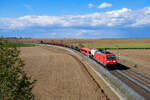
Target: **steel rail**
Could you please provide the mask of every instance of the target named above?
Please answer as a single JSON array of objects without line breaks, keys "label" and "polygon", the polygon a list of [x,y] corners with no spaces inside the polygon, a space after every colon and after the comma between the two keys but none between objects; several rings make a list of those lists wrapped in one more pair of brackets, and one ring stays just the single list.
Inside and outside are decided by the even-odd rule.
[{"label": "steel rail", "polygon": [[143,84],[145,84],[149,89],[150,87],[150,79],[148,79],[144,77],[143,78],[143,74],[141,77],[141,74],[136,73],[133,71],[131,70],[133,69],[128,69],[130,70],[124,70],[123,72],[127,74],[134,79]]},{"label": "steel rail", "polygon": [[149,100],[150,96],[150,88],[149,88],[145,85],[132,78],[127,74],[121,71],[117,70],[115,71],[111,71],[111,73],[117,77],[131,88],[145,99],[145,100]]}]

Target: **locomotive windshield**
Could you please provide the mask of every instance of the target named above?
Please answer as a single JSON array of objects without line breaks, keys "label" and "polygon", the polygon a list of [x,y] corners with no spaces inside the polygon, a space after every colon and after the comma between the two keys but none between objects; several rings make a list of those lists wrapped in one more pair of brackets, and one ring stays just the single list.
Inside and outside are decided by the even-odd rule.
[{"label": "locomotive windshield", "polygon": [[115,59],[115,56],[107,56],[107,59]]}]

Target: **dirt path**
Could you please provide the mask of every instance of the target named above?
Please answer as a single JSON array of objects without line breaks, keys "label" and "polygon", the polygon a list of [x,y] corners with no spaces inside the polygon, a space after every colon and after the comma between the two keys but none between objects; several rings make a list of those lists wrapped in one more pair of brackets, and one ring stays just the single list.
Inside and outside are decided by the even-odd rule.
[{"label": "dirt path", "polygon": [[25,71],[30,75],[32,75],[33,79],[37,79],[38,80],[36,84],[35,85],[33,92],[38,98],[38,100],[107,100],[106,96],[103,92],[96,84],[82,65],[75,58],[68,54],[69,52],[67,51],[52,47],[27,47],[25,48],[21,48],[21,56],[25,61]]}]

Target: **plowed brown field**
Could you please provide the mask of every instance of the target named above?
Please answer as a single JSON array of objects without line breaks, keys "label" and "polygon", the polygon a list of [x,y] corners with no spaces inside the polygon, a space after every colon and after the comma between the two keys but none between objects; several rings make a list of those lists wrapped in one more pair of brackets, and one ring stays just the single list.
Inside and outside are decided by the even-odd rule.
[{"label": "plowed brown field", "polygon": [[32,78],[37,80],[37,81],[33,90],[33,92],[38,99],[39,100],[106,100],[108,99],[106,95],[102,90],[93,80],[82,64],[76,60],[73,56],[71,56],[69,52],[58,48],[52,47],[41,47],[38,46],[34,47],[28,47],[20,48],[21,50],[21,56],[24,60],[26,65],[24,70],[30,75],[32,76]]},{"label": "plowed brown field", "polygon": [[94,43],[98,44],[96,43],[101,44],[113,44],[124,43],[128,43],[126,44],[131,43],[150,43],[150,39],[149,38],[145,39],[49,39],[51,38],[47,39],[41,39],[43,38],[39,39],[41,38],[37,39],[15,39],[11,38],[13,39],[9,38],[11,39],[6,39],[6,40],[14,42],[18,42],[29,43],[37,43],[41,41],[41,40],[45,42],[49,42],[52,43],[50,42],[59,43],[67,44],[78,43],[91,43],[96,44]]}]

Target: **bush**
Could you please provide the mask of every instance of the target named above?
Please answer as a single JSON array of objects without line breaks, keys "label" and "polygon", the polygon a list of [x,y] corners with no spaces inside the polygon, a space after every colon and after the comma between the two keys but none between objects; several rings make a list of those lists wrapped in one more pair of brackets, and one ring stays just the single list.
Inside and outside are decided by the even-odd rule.
[{"label": "bush", "polygon": [[20,51],[15,48],[16,47],[11,48],[7,47],[7,43],[6,41],[2,41],[2,39],[0,39],[0,100],[34,100],[34,94],[33,96],[32,91],[35,81],[36,80],[31,80],[31,77],[27,76],[27,74],[23,71],[24,63],[19,56]]}]

